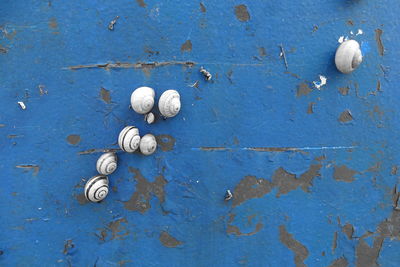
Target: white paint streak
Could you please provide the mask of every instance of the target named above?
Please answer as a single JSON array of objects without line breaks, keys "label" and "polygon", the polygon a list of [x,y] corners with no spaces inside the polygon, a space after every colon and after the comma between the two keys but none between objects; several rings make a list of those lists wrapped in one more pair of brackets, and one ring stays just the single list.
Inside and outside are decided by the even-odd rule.
[{"label": "white paint streak", "polygon": [[25,102],[20,101],[16,102],[18,103],[21,108],[21,109],[25,110],[26,108],[25,104],[23,103]]},{"label": "white paint streak", "polygon": [[356,35],[360,35],[363,34],[363,30],[362,29],[358,29],[358,31]]},{"label": "white paint streak", "polygon": [[321,87],[327,84],[327,78],[325,76],[319,75],[320,81],[313,81],[314,86],[315,86],[319,91]]}]

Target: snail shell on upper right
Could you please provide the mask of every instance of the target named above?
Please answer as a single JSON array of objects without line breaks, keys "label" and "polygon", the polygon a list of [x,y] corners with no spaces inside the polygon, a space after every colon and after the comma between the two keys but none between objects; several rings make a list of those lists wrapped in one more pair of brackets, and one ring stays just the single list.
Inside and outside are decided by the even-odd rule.
[{"label": "snail shell on upper right", "polygon": [[120,132],[118,140],[119,147],[124,151],[130,153],[132,153],[136,151],[139,146],[140,142],[139,129],[133,126],[127,126]]},{"label": "snail shell on upper right", "polygon": [[149,112],[150,112],[154,105],[154,102],[155,92],[152,88],[148,87],[140,87],[133,91],[131,95],[131,105],[134,111],[140,114],[145,114]]},{"label": "snail shell on upper right", "polygon": [[338,70],[343,73],[347,74],[352,72],[353,71],[361,64],[362,60],[362,54],[359,43],[357,41],[353,40],[348,40],[341,43],[336,52],[335,57],[335,63]]},{"label": "snail shell on upper right", "polygon": [[96,168],[99,173],[103,175],[108,175],[112,173],[116,170],[117,166],[117,158],[116,154],[112,152],[108,152],[101,155],[97,161]]},{"label": "snail shell on upper right", "polygon": [[159,109],[162,115],[167,118],[176,116],[179,112],[181,107],[180,97],[179,93],[175,90],[166,90],[161,96],[159,100]]},{"label": "snail shell on upper right", "polygon": [[107,176],[102,175],[98,175],[93,177],[88,180],[84,188],[84,194],[87,200],[88,200],[92,202],[98,202],[102,200],[107,196],[109,189],[109,182]]}]

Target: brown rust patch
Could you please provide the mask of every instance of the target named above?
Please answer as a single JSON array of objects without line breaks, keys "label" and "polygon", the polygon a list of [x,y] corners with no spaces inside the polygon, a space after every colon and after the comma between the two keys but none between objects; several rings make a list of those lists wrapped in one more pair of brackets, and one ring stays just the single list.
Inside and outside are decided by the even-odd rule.
[{"label": "brown rust patch", "polygon": [[63,254],[66,254],[64,255],[68,254],[69,250],[73,249],[75,246],[71,239],[67,240],[66,240],[64,244]]},{"label": "brown rust patch", "polygon": [[266,50],[264,47],[258,47],[258,53],[260,57],[265,57],[267,55]]},{"label": "brown rust patch", "polygon": [[247,6],[243,4],[235,6],[234,10],[236,17],[239,21],[244,22],[248,21],[250,19],[250,15],[248,11]]},{"label": "brown rust patch", "polygon": [[333,261],[328,267],[346,267],[348,266],[348,262],[346,258],[342,257],[340,258],[339,258]]},{"label": "brown rust patch", "polygon": [[77,145],[81,140],[80,136],[78,135],[73,134],[68,136],[67,137],[66,139],[69,144],[73,145]]},{"label": "brown rust patch", "polygon": [[297,97],[305,96],[312,92],[312,90],[308,85],[307,83],[302,83],[297,86]]},{"label": "brown rust patch", "polygon": [[351,20],[347,20],[347,24],[350,26],[354,26],[354,24],[353,20],[349,19]]},{"label": "brown rust patch", "polygon": [[53,17],[52,19],[51,17],[48,23],[49,27],[53,29],[55,29],[59,26],[58,25],[56,18]]},{"label": "brown rust patch", "polygon": [[280,237],[280,241],[289,249],[295,254],[294,260],[295,260],[296,267],[307,267],[304,263],[304,261],[309,255],[308,249],[306,247],[293,237],[293,235],[288,232],[287,231],[285,226],[280,224],[279,229]]},{"label": "brown rust patch", "polygon": [[137,4],[141,7],[146,8],[147,6],[147,4],[143,1],[145,0],[136,0]]},{"label": "brown rust patch", "polygon": [[379,55],[382,56],[384,55],[384,46],[381,39],[382,33],[383,35],[383,30],[382,30],[378,28],[378,29],[375,30],[375,39],[377,44]]},{"label": "brown rust patch", "polygon": [[337,246],[338,232],[336,231],[335,230],[332,244],[332,253],[334,253],[335,249],[336,251]]},{"label": "brown rust patch", "polygon": [[75,196],[75,197],[78,202],[80,205],[84,205],[90,202],[86,199],[86,198],[84,194],[84,193],[80,194]]},{"label": "brown rust patch", "polygon": [[350,88],[349,86],[344,86],[346,87],[342,87],[338,88],[338,92],[339,91],[341,95],[346,96],[344,95],[348,95]]},{"label": "brown rust patch", "polygon": [[264,226],[262,223],[257,223],[256,226],[255,230],[249,233],[242,233],[238,227],[233,225],[228,225],[226,230],[227,234],[235,234],[237,236],[251,236],[259,232]]},{"label": "brown rust patch", "polygon": [[308,188],[312,185],[312,181],[315,177],[320,176],[319,170],[322,168],[322,164],[312,164],[309,169],[298,177],[294,174],[288,172],[281,167],[275,171],[272,177],[272,182],[268,180],[262,178],[258,178],[258,179],[254,176],[245,176],[234,189],[233,198],[233,207],[240,205],[246,201],[250,199],[256,198],[260,198],[269,193],[273,188],[277,187],[278,191],[275,197],[278,197],[283,194],[286,194],[300,187],[303,191],[308,192]]},{"label": "brown rust patch", "polygon": [[16,165],[16,168],[25,169],[26,171],[24,172],[27,172],[31,170],[33,170],[33,175],[36,176],[38,175],[40,168],[40,166],[38,165],[30,164],[27,164],[23,165]]},{"label": "brown rust patch", "polygon": [[344,165],[339,165],[341,166],[335,166],[334,169],[333,176],[335,180],[339,181],[348,182],[352,182],[355,180],[354,175],[358,173],[357,171],[351,169]]},{"label": "brown rust patch", "polygon": [[125,209],[132,211],[137,211],[143,214],[149,209],[151,208],[150,200],[153,196],[157,197],[160,203],[163,203],[165,200],[165,193],[164,188],[167,182],[162,175],[156,177],[155,182],[150,182],[143,176],[139,170],[135,168],[129,167],[129,171],[134,174],[134,179],[136,180],[135,191],[127,202],[123,202]]},{"label": "brown rust patch", "polygon": [[343,123],[348,122],[353,120],[353,117],[350,110],[346,109],[348,110],[343,111],[340,115],[338,119],[339,121]]},{"label": "brown rust patch", "polygon": [[310,102],[308,105],[307,110],[307,114],[313,114],[314,113],[313,108],[316,103],[314,102]]},{"label": "brown rust patch", "polygon": [[204,13],[206,12],[206,8],[204,4],[205,3],[200,2],[200,10],[203,14]]},{"label": "brown rust patch", "polygon": [[182,244],[182,242],[177,239],[169,234],[168,232],[164,231],[162,231],[159,237],[160,242],[166,247],[170,248],[174,248]]},{"label": "brown rust patch", "polygon": [[342,231],[346,235],[349,240],[351,240],[353,236],[354,232],[354,226],[348,223],[347,224],[343,226]]},{"label": "brown rust patch", "polygon": [[104,102],[106,102],[108,104],[112,103],[111,102],[111,100],[110,91],[104,88],[101,88],[100,92],[100,96]]},{"label": "brown rust patch", "polygon": [[191,40],[186,40],[181,46],[181,52],[190,52],[192,49],[192,45]]},{"label": "brown rust patch", "polygon": [[121,218],[119,219],[118,219],[109,223],[108,225],[108,229],[111,233],[111,240],[118,239],[116,240],[121,240],[125,238],[125,237],[129,235],[129,231],[127,231],[126,227],[122,225],[122,223],[127,224],[128,222],[126,218]]},{"label": "brown rust patch", "polygon": [[175,138],[172,137],[172,136],[164,134],[160,135],[158,135],[156,136],[157,144],[161,149],[161,150],[165,152],[170,151],[172,150],[176,142]]}]

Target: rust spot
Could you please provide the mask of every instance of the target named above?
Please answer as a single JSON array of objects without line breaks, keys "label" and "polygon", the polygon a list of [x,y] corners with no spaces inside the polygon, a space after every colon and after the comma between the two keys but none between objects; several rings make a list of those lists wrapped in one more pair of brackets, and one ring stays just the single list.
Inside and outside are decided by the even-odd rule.
[{"label": "rust spot", "polygon": [[353,117],[350,110],[346,110],[342,112],[339,117],[338,120],[343,123],[348,122],[353,120]]},{"label": "rust spot", "polygon": [[308,105],[307,110],[307,114],[313,114],[314,113],[313,108],[316,103],[314,102],[310,102]]},{"label": "rust spot", "polygon": [[157,144],[161,149],[161,150],[165,152],[167,151],[171,151],[173,148],[175,144],[176,140],[172,136],[164,134],[156,136]]},{"label": "rust spot", "polygon": [[347,224],[343,226],[342,230],[345,234],[349,240],[351,240],[353,236],[354,232],[354,226],[348,223]]},{"label": "rust spot", "polygon": [[262,223],[257,223],[256,226],[255,230],[249,233],[242,233],[238,227],[233,225],[228,225],[226,230],[227,234],[235,234],[237,236],[251,236],[259,232],[264,226]]},{"label": "rust spot", "polygon": [[250,19],[250,15],[247,9],[247,6],[243,4],[235,6],[235,9],[234,9],[236,17],[239,21],[244,22],[248,21]]},{"label": "rust spot", "polygon": [[72,134],[74,135],[69,135],[67,138],[67,142],[72,145],[77,145],[81,140],[80,136],[78,135]]},{"label": "rust spot", "polygon": [[104,88],[101,88],[100,92],[100,96],[104,102],[108,103],[107,104],[111,103],[111,100],[110,91]]},{"label": "rust spot", "polygon": [[346,96],[344,95],[348,95],[350,89],[349,86],[344,86],[346,87],[342,87],[338,88],[338,91],[341,93],[339,94]]},{"label": "rust spot", "polygon": [[335,250],[337,247],[337,243],[338,233],[339,232],[335,231],[333,239],[332,248],[332,250],[333,254]]},{"label": "rust spot", "polygon": [[258,50],[259,56],[264,57],[267,55],[266,50],[264,47],[258,47]]},{"label": "rust spot", "polygon": [[346,258],[342,257],[340,258],[339,258],[333,261],[328,267],[346,267],[348,266],[348,262]]},{"label": "rust spot", "polygon": [[86,198],[83,192],[82,194],[76,195],[76,198],[78,202],[80,205],[84,205],[90,202],[86,199]]},{"label": "rust spot", "polygon": [[135,168],[129,167],[129,171],[134,174],[134,179],[136,180],[135,191],[127,202],[123,202],[125,209],[132,211],[137,211],[143,214],[149,209],[151,209],[150,200],[153,195],[158,198],[159,202],[162,203],[165,201],[165,193],[164,188],[167,182],[162,175],[156,177],[155,182],[150,182],[144,178],[139,170]]},{"label": "rust spot", "polygon": [[148,6],[147,5],[144,1],[145,0],[136,0],[136,1],[139,6],[144,8]]},{"label": "rust spot", "polygon": [[384,47],[382,42],[381,37],[383,33],[383,30],[379,29],[376,29],[375,32],[375,39],[377,44],[379,55],[382,56],[384,55]]},{"label": "rust spot", "polygon": [[181,52],[186,52],[187,50],[189,53],[192,49],[192,45],[191,40],[188,40],[184,42],[181,47]]},{"label": "rust spot", "polygon": [[307,85],[309,84],[303,83],[302,83],[297,86],[297,97],[305,96],[312,92],[312,89]]},{"label": "rust spot", "polygon": [[170,248],[174,248],[182,244],[183,243],[172,236],[167,232],[166,231],[162,231],[159,237],[160,242],[166,247]]},{"label": "rust spot", "polygon": [[49,27],[53,29],[55,29],[59,26],[58,25],[56,18],[53,17],[52,19],[51,17],[48,23]]},{"label": "rust spot", "polygon": [[397,165],[393,165],[391,169],[391,175],[397,175],[398,170],[398,166]]},{"label": "rust spot", "polygon": [[351,169],[344,165],[339,165],[341,166],[335,166],[334,169],[333,176],[335,180],[339,181],[348,182],[352,182],[355,180],[354,175],[358,173],[357,171]]},{"label": "rust spot", "polygon": [[300,187],[303,191],[308,192],[308,187],[312,186],[312,181],[315,177],[320,176],[319,170],[321,169],[322,165],[320,164],[312,164],[309,169],[298,177],[294,174],[291,174],[281,167],[275,171],[272,178],[272,182],[268,180],[261,178],[258,179],[254,176],[245,176],[234,189],[233,198],[233,207],[240,205],[246,201],[250,199],[256,198],[260,198],[269,193],[272,189],[276,187],[279,189],[276,196],[278,197],[283,194],[286,194]]},{"label": "rust spot", "polygon": [[383,91],[381,89],[381,83],[379,79],[377,82],[377,84],[376,91],[379,92]]},{"label": "rust spot", "polygon": [[294,258],[296,266],[303,266],[305,267],[304,261],[309,255],[308,249],[305,246],[295,239],[294,239],[293,235],[288,232],[287,231],[285,226],[280,224],[279,229],[280,237],[280,241],[289,249],[295,254]]},{"label": "rust spot", "polygon": [[350,26],[354,26],[354,24],[353,20],[347,20],[347,24]]},{"label": "rust spot", "polygon": [[64,244],[64,247],[63,254],[67,255],[69,251],[70,250],[74,248],[75,246],[72,241],[71,238],[70,240],[66,240]]},{"label": "rust spot", "polygon": [[206,12],[206,8],[204,4],[205,3],[200,2],[200,10],[203,14],[204,13]]},{"label": "rust spot", "polygon": [[40,168],[40,166],[38,165],[30,164],[27,164],[23,165],[17,165],[16,168],[25,169],[27,173],[29,170],[33,170],[33,175],[36,176],[38,175]]}]

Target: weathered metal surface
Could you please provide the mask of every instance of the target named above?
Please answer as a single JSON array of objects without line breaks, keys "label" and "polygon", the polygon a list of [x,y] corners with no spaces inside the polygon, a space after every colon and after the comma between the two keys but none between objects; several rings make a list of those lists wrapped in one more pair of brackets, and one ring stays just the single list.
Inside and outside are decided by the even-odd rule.
[{"label": "weathered metal surface", "polygon": [[[0,226],[0,265],[5,266],[274,266],[399,266],[400,212],[395,209],[398,203],[399,125],[395,115],[399,112],[399,1],[304,0],[300,1],[153,1],[148,0],[104,1],[2,1],[0,8],[1,37],[0,42],[1,149]],[[119,131],[129,123],[138,126],[142,134],[154,133],[159,141],[159,150],[149,157],[118,152],[119,168],[110,178],[111,193],[101,204],[87,203],[83,196],[84,180],[96,174],[96,161],[102,150],[115,151]],[[157,114],[155,124],[149,125],[129,108],[131,90],[140,86],[154,87],[158,98],[163,91],[171,88],[179,90],[183,105],[177,117],[163,121]],[[353,74],[344,75],[335,70],[334,55],[341,36],[355,38],[361,45],[365,60]],[[202,66],[213,75],[208,82],[200,71]],[[233,197],[229,202],[224,200],[226,190],[231,190]],[[21,109],[18,101],[24,102],[26,109]],[[327,85],[320,84],[325,77]]]}]

